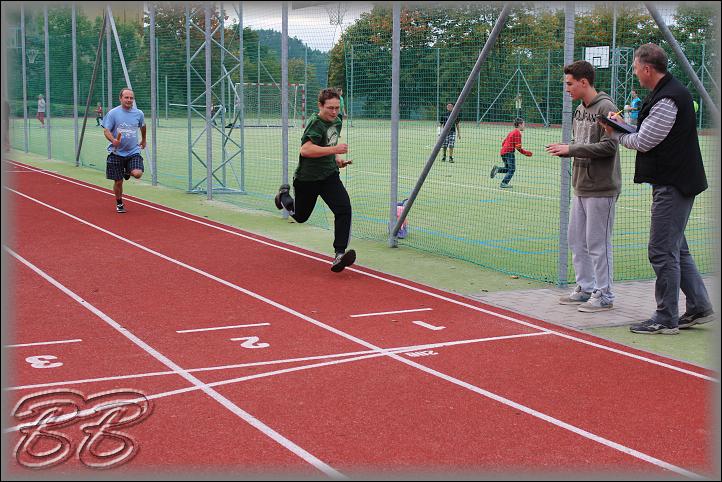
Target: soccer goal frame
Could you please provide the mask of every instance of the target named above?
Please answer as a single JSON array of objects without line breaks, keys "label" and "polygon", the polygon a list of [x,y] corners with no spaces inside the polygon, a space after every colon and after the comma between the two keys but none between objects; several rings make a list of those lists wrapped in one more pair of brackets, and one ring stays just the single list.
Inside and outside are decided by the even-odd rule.
[{"label": "soccer goal frame", "polygon": [[[245,108],[245,116],[241,116],[238,111],[240,104],[240,83],[235,83],[233,87],[232,119],[239,119],[245,117],[244,127],[281,127],[281,85],[275,82],[269,83],[245,82],[242,89],[244,94],[243,104]],[[289,127],[296,127],[300,117],[301,128],[305,128],[305,83],[289,83]],[[268,104],[268,99],[278,99],[278,112],[276,113],[274,107]],[[253,123],[251,113],[255,107],[255,123]]]}]

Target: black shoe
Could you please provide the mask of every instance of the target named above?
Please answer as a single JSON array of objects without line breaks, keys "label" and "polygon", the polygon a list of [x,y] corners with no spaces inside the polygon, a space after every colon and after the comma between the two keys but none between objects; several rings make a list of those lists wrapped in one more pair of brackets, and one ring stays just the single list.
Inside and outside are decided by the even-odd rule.
[{"label": "black shoe", "polygon": [[498,170],[498,166],[494,165],[491,170],[490,174],[490,178],[492,178],[493,179],[496,175]]},{"label": "black shoe", "polygon": [[125,173],[123,176],[125,180],[129,180],[131,176],[129,175],[131,174]]},{"label": "black shoe", "polygon": [[288,196],[293,203],[293,200],[290,196],[289,192],[291,187],[287,184],[281,185],[277,194],[274,199],[276,207],[280,210],[286,208],[289,212],[292,211],[283,204],[282,199],[284,196]]},{"label": "black shoe", "polygon": [[334,272],[341,272],[345,267],[350,266],[354,263],[356,259],[356,255],[355,250],[352,249],[344,253],[336,253],[336,256],[330,269]]},{"label": "black shoe", "polygon": [[685,313],[680,317],[678,327],[680,329],[685,329],[689,328],[694,325],[700,324],[704,324],[715,320],[714,311],[710,309],[694,314]]},{"label": "black shoe", "polygon": [[449,160],[450,163],[454,163],[454,161],[453,157],[450,157]]},{"label": "black shoe", "polygon": [[444,157],[446,156],[442,157],[442,162],[446,162],[446,157]]},{"label": "black shoe", "polygon": [[126,210],[123,203],[118,203],[120,204],[116,204],[116,212],[119,213],[126,213]]},{"label": "black shoe", "polygon": [[636,324],[630,326],[630,331],[634,333],[643,334],[661,334],[672,335],[680,333],[677,327],[671,328],[667,326],[650,319],[644,322]]}]

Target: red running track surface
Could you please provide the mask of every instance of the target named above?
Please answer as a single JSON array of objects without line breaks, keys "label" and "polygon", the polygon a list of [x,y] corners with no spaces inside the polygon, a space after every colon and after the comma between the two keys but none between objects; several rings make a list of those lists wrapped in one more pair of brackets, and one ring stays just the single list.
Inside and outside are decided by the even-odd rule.
[{"label": "red running track surface", "polygon": [[[341,477],[359,474],[449,473],[520,474],[633,474],[644,477],[685,476],[713,477],[717,470],[712,447],[716,432],[711,393],[719,388],[717,375],[699,367],[633,349],[358,266],[336,274],[330,271],[330,258],[126,195],[127,214],[116,215],[110,191],[15,163],[16,172],[9,190],[13,231],[7,246],[13,275],[12,310],[11,350],[10,431],[12,474],[26,474],[29,459],[43,465],[42,453],[70,446],[68,459],[44,470],[55,475],[91,471],[81,425],[96,423],[98,417],[60,427],[64,440],[38,433],[16,412],[48,391],[73,392],[86,401],[107,391],[112,398],[122,389],[147,396],[152,409],[140,422],[123,428],[126,439],[107,437],[95,441],[109,453],[131,439],[136,453],[107,470],[266,474],[287,473],[304,477]],[[31,458],[26,451],[31,433],[38,441]]]}]

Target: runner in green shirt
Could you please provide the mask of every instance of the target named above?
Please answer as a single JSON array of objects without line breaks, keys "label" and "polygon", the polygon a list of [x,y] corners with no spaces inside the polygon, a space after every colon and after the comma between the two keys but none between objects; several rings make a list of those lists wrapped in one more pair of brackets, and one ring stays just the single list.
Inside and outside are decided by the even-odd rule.
[{"label": "runner in green shirt", "polygon": [[334,243],[335,257],[331,270],[338,273],[355,262],[356,254],[354,250],[347,250],[350,236],[352,211],[349,196],[340,179],[339,169],[351,164],[351,160],[345,160],[338,155],[348,153],[348,144],[338,144],[342,123],[338,116],[340,109],[340,94],[334,89],[325,89],[320,92],[318,99],[319,113],[312,115],[302,136],[298,167],[295,172],[293,183],[295,199],[290,195],[290,187],[287,183],[281,186],[275,200],[277,209],[286,209],[295,221],[302,224],[311,216],[319,195],[334,214]]}]

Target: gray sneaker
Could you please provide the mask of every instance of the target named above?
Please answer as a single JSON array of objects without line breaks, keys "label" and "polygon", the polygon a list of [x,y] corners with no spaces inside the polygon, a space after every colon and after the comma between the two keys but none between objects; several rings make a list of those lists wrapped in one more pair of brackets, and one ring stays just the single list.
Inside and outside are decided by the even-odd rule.
[{"label": "gray sneaker", "polygon": [[671,328],[665,325],[660,324],[655,321],[650,319],[641,323],[630,325],[630,331],[634,333],[643,334],[656,334],[675,335],[679,333],[679,329],[677,327]]},{"label": "gray sneaker", "polygon": [[595,290],[587,301],[578,307],[578,311],[591,313],[603,311],[607,311],[613,309],[613,303],[607,300],[602,296],[602,292],[598,290]]},{"label": "gray sneaker", "polygon": [[578,305],[587,302],[591,297],[591,293],[582,291],[581,286],[577,286],[569,295],[563,296],[559,298],[559,303],[567,305]]}]

